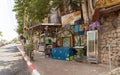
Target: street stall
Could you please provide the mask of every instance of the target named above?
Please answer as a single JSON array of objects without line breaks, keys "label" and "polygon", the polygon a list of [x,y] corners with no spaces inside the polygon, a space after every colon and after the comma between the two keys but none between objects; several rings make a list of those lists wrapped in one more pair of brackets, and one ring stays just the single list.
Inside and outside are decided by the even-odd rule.
[{"label": "street stall", "polygon": [[51,53],[52,55],[51,51],[52,53],[51,48],[53,48],[54,44],[55,43],[57,42],[53,40],[56,38],[57,29],[58,31],[61,25],[59,24],[55,24],[57,25],[52,24],[48,23],[50,24],[45,24],[47,25],[43,28],[45,29],[44,32],[45,36],[44,37],[44,46],[45,56],[51,57]]},{"label": "street stall", "polygon": [[82,56],[86,53],[83,53],[87,51],[85,51],[81,53],[81,51],[85,50],[84,49],[84,45],[85,46],[83,42],[80,42],[84,40],[83,38],[84,32],[84,25],[82,23],[81,16],[79,11],[75,11],[77,12],[73,12],[73,13],[62,16],[62,28],[63,26],[62,30],[59,31],[58,35],[57,35],[59,39],[58,38],[57,43],[59,47],[55,48],[52,49],[52,56],[54,59],[69,60],[73,60],[74,56],[76,55],[81,56],[82,54]]},{"label": "street stall", "polygon": [[73,25],[75,20],[79,18],[77,17],[80,17],[79,13],[80,15],[80,12],[78,11],[76,12],[62,16],[61,21],[62,19],[62,27],[57,36],[58,41],[57,39],[57,41],[58,47],[54,48],[52,48],[52,55],[53,59],[68,60],[73,60],[74,56],[74,48],[73,50],[74,42],[73,28],[74,26]]},{"label": "street stall", "polygon": [[68,30],[62,30],[64,31],[60,31],[58,35],[59,38],[57,42],[58,46],[59,47],[53,48],[52,49],[52,58],[54,59],[67,60],[73,60],[74,56],[73,58],[74,54],[72,46],[73,48],[73,37],[72,33]]},{"label": "street stall", "polygon": [[77,52],[77,54],[75,56],[75,60],[78,61],[82,61],[87,59],[87,55],[86,46],[86,33],[84,25],[82,22],[84,22],[80,19],[76,21],[75,20],[74,31],[74,47]]},{"label": "street stall", "polygon": [[38,31],[40,35],[39,36],[39,41],[40,39],[39,44],[39,51],[44,52],[45,52],[45,56],[47,56],[47,55],[51,57],[51,50],[50,50],[53,46],[53,45],[56,41],[53,40],[57,37],[56,36],[57,31],[59,31],[61,27],[61,24],[57,23],[42,23],[40,24],[39,24],[29,28],[29,30],[33,30]]}]

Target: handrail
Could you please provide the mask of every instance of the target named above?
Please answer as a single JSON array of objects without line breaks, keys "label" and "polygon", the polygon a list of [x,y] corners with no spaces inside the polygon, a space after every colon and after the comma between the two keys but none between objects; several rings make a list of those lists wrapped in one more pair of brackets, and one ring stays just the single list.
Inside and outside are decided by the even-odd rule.
[{"label": "handrail", "polygon": [[111,45],[109,44],[107,45],[109,52],[109,62],[110,72],[112,69],[112,63],[111,59],[115,57],[120,55],[120,52],[117,54],[113,56],[111,56]]},{"label": "handrail", "polygon": [[110,44],[106,45],[108,46],[109,52],[109,62],[110,72],[112,70],[112,66],[111,55],[111,48]]}]

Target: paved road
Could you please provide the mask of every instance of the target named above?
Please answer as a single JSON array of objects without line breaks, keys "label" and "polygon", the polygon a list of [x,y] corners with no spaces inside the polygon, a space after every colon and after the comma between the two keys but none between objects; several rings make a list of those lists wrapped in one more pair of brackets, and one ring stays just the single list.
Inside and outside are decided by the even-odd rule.
[{"label": "paved road", "polygon": [[0,75],[30,75],[30,71],[29,73],[27,66],[20,53],[15,45],[11,44],[10,45],[6,45],[6,46],[0,48]]}]

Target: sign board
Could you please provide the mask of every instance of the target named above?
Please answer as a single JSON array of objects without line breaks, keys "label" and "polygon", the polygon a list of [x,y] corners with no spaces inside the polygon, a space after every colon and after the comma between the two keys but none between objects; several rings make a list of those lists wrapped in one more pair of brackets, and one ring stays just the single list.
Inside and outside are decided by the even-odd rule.
[{"label": "sign board", "polygon": [[81,14],[80,11],[77,11],[63,16],[62,15],[62,19],[61,17],[63,28],[64,26],[70,24],[68,25],[73,25],[75,21],[80,19],[81,18]]},{"label": "sign board", "polygon": [[120,0],[98,0],[96,3],[96,8],[101,8],[108,7],[118,4],[120,4]]}]

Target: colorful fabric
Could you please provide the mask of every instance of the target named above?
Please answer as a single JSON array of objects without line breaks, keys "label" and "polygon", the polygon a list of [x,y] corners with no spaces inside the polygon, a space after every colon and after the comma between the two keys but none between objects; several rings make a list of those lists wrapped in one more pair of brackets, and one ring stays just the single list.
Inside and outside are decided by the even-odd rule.
[{"label": "colorful fabric", "polygon": [[89,26],[89,30],[100,30],[100,22],[96,21],[97,22],[91,22],[91,24]]}]

